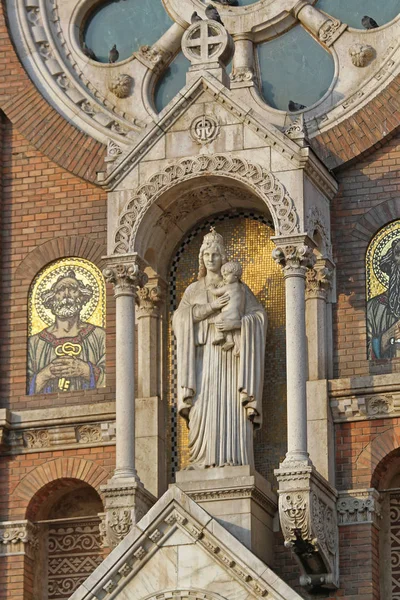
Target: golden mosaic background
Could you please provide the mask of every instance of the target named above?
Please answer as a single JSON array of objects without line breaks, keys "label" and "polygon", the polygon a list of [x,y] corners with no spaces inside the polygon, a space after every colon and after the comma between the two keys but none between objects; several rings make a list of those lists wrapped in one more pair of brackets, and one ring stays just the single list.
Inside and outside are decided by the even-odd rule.
[{"label": "golden mosaic background", "polygon": [[28,336],[34,335],[46,328],[54,322],[54,317],[50,310],[44,307],[41,298],[43,292],[50,289],[60,275],[66,274],[70,269],[74,270],[77,277],[80,280],[86,285],[91,287],[93,291],[92,299],[82,308],[81,315],[81,320],[103,328],[105,328],[106,321],[105,300],[105,285],[103,276],[99,269],[92,263],[84,259],[72,257],[59,260],[50,264],[40,271],[33,283],[30,290],[28,305],[29,315]]},{"label": "golden mosaic background", "polygon": [[[177,252],[171,273],[170,300],[170,316],[179,303],[186,288],[197,279],[199,250],[204,236],[212,224],[223,237],[227,253],[228,260],[239,260],[243,268],[243,279],[266,309],[268,317],[268,324],[263,404],[263,427],[257,434],[255,442],[256,469],[273,483],[273,472],[286,453],[286,373],[285,350],[285,291],[282,270],[273,260],[271,255],[274,245],[270,238],[275,234],[272,227],[251,214],[241,213],[242,217],[231,213],[204,222],[189,235]],[[173,333],[169,327],[169,403],[172,428],[170,432],[172,473],[188,465],[188,431],[184,420],[178,416],[174,427],[176,394],[174,347]]]},{"label": "golden mosaic background", "polygon": [[400,239],[400,219],[389,224],[380,230],[377,235],[373,238],[368,247],[366,257],[366,291],[367,301],[376,296],[386,291],[389,280],[389,276],[381,271],[379,264],[381,257],[386,254],[395,239]]}]

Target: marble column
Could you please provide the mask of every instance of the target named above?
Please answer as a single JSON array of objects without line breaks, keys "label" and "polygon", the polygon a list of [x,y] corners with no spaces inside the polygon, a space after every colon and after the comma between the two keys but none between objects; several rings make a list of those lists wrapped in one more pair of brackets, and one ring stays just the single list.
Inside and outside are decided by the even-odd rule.
[{"label": "marble column", "polygon": [[233,63],[232,74],[230,75],[231,85],[233,88],[244,87],[250,87],[254,85],[254,45],[252,39],[251,34],[238,34],[233,37],[235,45],[235,53],[233,59]]},{"label": "marble column", "polygon": [[166,441],[165,428],[165,399],[163,395],[161,382],[164,365],[165,351],[162,344],[165,337],[165,328],[164,299],[166,295],[166,283],[157,276],[150,276],[148,284],[138,290],[136,298],[136,310],[138,342],[138,395],[135,406],[136,410],[136,466],[141,480],[149,491],[157,497],[161,496],[168,488],[167,475]]},{"label": "marble column", "polygon": [[143,269],[144,262],[135,254],[109,258],[107,266],[103,272],[106,282],[113,284],[116,301],[116,464],[113,477],[101,488],[105,502],[105,511],[101,528],[105,545],[113,547],[118,544],[147,511],[155,500],[150,493],[146,491],[137,474],[135,466],[135,299],[138,287],[142,287],[148,281]]},{"label": "marble column", "polygon": [[310,463],[307,447],[307,394],[306,390],[307,374],[307,344],[305,322],[305,285],[307,269],[313,266],[315,259],[311,246],[307,245],[307,236],[296,236],[296,238],[281,241],[278,237],[274,240],[277,245],[273,252],[273,257],[283,268],[285,281],[286,299],[286,346],[287,368],[287,419],[288,451],[284,462],[299,462]]},{"label": "marble column", "polygon": [[333,485],[335,480],[334,457],[334,430],[328,394],[329,363],[331,359],[330,345],[331,341],[331,315],[328,302],[331,298],[331,293],[334,265],[330,259],[320,257],[313,268],[307,271],[306,286],[306,329],[308,345],[308,375],[307,392],[308,434],[308,449],[312,461],[318,472]]}]

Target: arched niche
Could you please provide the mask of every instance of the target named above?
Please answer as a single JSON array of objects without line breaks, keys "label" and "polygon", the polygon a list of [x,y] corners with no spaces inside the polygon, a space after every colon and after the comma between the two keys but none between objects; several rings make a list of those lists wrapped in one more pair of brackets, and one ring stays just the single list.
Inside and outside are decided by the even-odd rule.
[{"label": "arched niche", "polygon": [[158,274],[166,276],[168,258],[184,233],[194,226],[197,221],[212,214],[233,208],[256,209],[270,217],[274,225],[276,235],[286,235],[299,232],[299,219],[294,202],[276,176],[260,165],[241,158],[218,155],[203,155],[194,158],[183,159],[152,175],[133,192],[119,217],[114,236],[113,254],[128,254],[136,251],[143,258],[149,248],[153,248],[161,265],[157,265]]},{"label": "arched niche", "polygon": [[99,513],[103,513],[103,503],[97,491],[84,481],[70,478],[61,478],[47,484],[37,491],[29,504],[27,513],[38,531],[38,545],[35,555],[33,571],[34,575],[33,582],[35,596],[44,600],[66,600],[105,558],[101,542]]}]

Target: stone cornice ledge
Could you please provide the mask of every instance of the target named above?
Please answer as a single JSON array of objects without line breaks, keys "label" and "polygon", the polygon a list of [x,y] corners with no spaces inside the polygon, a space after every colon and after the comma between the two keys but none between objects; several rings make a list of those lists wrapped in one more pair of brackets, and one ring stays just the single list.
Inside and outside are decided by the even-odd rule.
[{"label": "stone cornice ledge", "polygon": [[330,380],[328,386],[331,410],[335,422],[343,422],[396,417],[400,416],[400,374],[389,374],[346,379]]}]

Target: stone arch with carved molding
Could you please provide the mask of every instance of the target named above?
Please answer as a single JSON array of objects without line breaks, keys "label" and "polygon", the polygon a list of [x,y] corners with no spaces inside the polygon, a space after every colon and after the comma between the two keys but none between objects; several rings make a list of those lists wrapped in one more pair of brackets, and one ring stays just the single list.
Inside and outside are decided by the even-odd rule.
[{"label": "stone arch with carved molding", "polygon": [[180,160],[168,166],[164,170],[154,174],[134,191],[120,216],[114,239],[113,254],[123,254],[144,250],[138,247],[138,239],[142,224],[147,212],[165,192],[182,183],[203,177],[213,177],[233,181],[243,186],[264,203],[271,215],[277,235],[286,235],[299,232],[299,219],[294,202],[276,176],[259,164],[237,157],[232,157],[222,154],[208,156],[204,155]]}]

